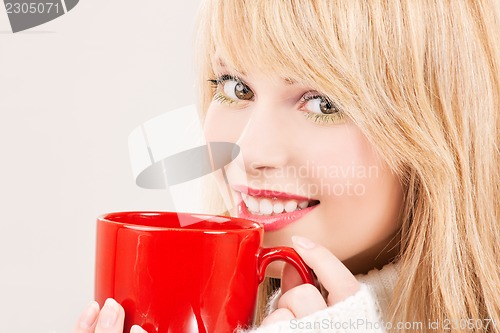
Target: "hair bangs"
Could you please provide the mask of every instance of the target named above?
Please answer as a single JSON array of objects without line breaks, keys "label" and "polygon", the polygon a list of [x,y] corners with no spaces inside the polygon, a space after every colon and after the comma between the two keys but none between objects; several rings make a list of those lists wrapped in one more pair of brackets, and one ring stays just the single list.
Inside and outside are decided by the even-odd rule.
[{"label": "hair bangs", "polygon": [[[300,6],[294,1],[246,1],[221,0],[214,1],[210,21],[210,54],[212,64],[221,61],[228,67],[243,73],[256,69],[265,73],[272,73],[283,78],[304,83],[318,90],[322,87],[334,85],[334,81],[346,82],[344,68],[349,67],[339,61],[346,58],[345,53],[340,46],[340,42],[335,40],[337,34],[332,33],[333,27],[329,8],[323,8],[327,5],[314,2],[300,2]],[[301,12],[297,13],[297,8],[301,8]],[[345,86],[338,89],[345,90]]]}]

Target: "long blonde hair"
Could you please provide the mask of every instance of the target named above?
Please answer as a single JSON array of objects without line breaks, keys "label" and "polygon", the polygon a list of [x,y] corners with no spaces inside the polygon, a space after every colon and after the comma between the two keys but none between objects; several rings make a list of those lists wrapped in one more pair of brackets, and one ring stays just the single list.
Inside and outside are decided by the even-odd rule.
[{"label": "long blonde hair", "polygon": [[374,0],[306,1],[298,0],[203,0],[200,11],[197,47],[200,96],[200,110],[206,110],[214,92],[207,80],[213,77],[212,63],[219,57],[229,66],[244,72],[250,69],[269,71],[305,84],[333,98],[366,136],[401,180],[405,189],[401,234],[401,252],[398,258],[402,273],[395,288],[386,319],[394,323],[424,323],[422,327],[398,327],[398,332],[431,331],[427,322],[439,322],[439,331],[445,331],[447,323],[451,332],[500,332],[500,230],[499,226],[500,178],[499,126],[500,92],[500,1],[434,0],[390,1]]}]

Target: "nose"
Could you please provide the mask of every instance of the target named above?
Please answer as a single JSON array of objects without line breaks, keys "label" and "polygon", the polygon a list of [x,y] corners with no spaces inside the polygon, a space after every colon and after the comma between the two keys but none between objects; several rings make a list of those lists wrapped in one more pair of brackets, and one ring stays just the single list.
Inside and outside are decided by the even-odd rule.
[{"label": "nose", "polygon": [[237,142],[240,148],[245,170],[248,175],[255,175],[264,170],[272,170],[281,168],[289,163],[291,150],[289,145],[291,141],[289,130],[286,125],[286,121],[285,114],[273,106],[255,105],[252,111],[248,121],[241,134]]}]

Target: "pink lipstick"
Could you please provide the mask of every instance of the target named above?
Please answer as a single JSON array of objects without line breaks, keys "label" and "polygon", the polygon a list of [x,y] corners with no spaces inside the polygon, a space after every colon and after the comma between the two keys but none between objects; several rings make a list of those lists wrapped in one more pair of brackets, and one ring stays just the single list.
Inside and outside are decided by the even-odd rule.
[{"label": "pink lipstick", "polygon": [[286,193],[277,191],[261,189],[254,189],[243,186],[234,186],[233,189],[241,194],[242,199],[238,206],[238,216],[250,220],[261,223],[266,231],[273,231],[278,230],[298,220],[318,206],[319,201],[294,194]]}]

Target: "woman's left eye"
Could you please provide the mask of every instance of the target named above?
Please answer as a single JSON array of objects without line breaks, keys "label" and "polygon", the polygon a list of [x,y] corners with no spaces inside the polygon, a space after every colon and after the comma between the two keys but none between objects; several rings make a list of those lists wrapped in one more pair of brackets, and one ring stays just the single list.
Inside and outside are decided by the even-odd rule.
[{"label": "woman's left eye", "polygon": [[323,96],[314,96],[305,98],[305,102],[303,108],[310,112],[322,115],[334,114],[340,112],[337,108],[330,100]]},{"label": "woman's left eye", "polygon": [[335,103],[325,96],[316,94],[306,93],[301,99],[301,109],[304,113],[306,118],[320,124],[337,124],[341,122],[344,118],[344,114]]}]

